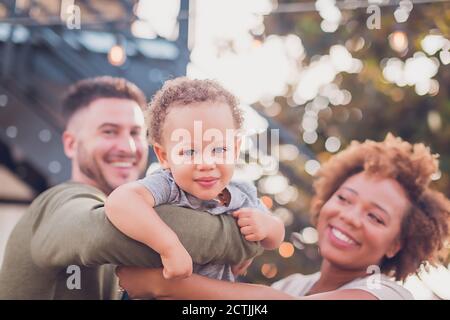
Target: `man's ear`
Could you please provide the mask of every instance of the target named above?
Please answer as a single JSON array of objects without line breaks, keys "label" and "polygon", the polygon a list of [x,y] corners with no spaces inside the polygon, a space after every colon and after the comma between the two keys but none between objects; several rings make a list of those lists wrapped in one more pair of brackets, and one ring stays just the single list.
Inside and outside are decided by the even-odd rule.
[{"label": "man's ear", "polygon": [[76,139],[75,135],[71,132],[66,130],[65,132],[64,130],[62,137],[62,141],[65,153],[68,158],[72,160],[75,155],[76,145]]},{"label": "man's ear", "polygon": [[159,144],[158,143],[154,143],[153,145],[153,149],[157,157],[159,162],[163,168],[168,169],[169,167],[167,153],[163,147]]},{"label": "man's ear", "polygon": [[392,245],[391,246],[386,253],[386,257],[390,259],[391,258],[392,258],[398,253],[401,248],[400,240],[396,239]]}]

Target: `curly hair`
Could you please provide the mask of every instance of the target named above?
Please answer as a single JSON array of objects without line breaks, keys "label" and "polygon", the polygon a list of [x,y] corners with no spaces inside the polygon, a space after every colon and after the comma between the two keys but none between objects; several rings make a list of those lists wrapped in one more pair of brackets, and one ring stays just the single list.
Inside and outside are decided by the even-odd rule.
[{"label": "curly hair", "polygon": [[136,102],[143,111],[146,107],[146,96],[136,85],[123,78],[107,76],[101,76],[99,77],[83,79],[70,86],[65,93],[62,103],[62,114],[65,122],[67,123],[75,113],[91,104],[94,101],[101,98],[114,98],[131,100]]},{"label": "curly hair", "polygon": [[235,96],[225,89],[217,82],[213,80],[206,80],[190,79],[186,77],[181,77],[166,81],[162,88],[156,93],[150,103],[147,115],[150,139],[150,143],[161,143],[162,131],[166,117],[170,109],[175,106],[181,106],[201,102],[222,102],[228,104],[230,107],[236,128],[240,129],[243,122],[243,117],[242,112],[238,107],[238,102]]},{"label": "curly hair", "polygon": [[323,205],[350,176],[362,171],[397,180],[405,190],[411,204],[410,208],[403,218],[400,232],[401,250],[392,258],[385,257],[381,262],[380,268],[382,272],[393,277],[397,280],[403,280],[409,275],[418,271],[419,267],[427,262],[433,264],[449,235],[450,201],[441,193],[430,188],[431,177],[438,169],[438,155],[432,155],[429,149],[423,144],[411,144],[389,133],[383,142],[378,142],[367,140],[363,143],[353,141],[348,148],[330,158],[328,162],[324,164],[317,174],[314,184],[315,195],[312,202],[313,223],[317,223],[318,216]]}]

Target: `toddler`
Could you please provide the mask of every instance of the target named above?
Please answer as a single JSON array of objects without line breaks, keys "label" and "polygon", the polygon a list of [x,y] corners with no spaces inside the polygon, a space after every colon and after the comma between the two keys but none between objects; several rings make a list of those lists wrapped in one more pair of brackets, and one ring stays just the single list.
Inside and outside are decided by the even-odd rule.
[{"label": "toddler", "polygon": [[[265,249],[276,249],[284,238],[284,226],[280,219],[272,215],[257,197],[256,187],[248,183],[231,181],[236,161],[239,155],[240,139],[236,133],[241,127],[243,119],[235,97],[216,82],[211,80],[193,80],[185,78],[179,78],[165,82],[163,87],[154,97],[150,105],[148,123],[151,143],[161,166],[157,171],[138,181],[120,186],[108,197],[105,207],[108,218],[117,228],[130,237],[147,245],[160,254],[162,260],[164,277],[168,279],[188,277],[193,272],[216,279],[234,281],[234,276],[242,273],[252,261],[247,261],[238,266],[210,264],[193,266],[192,260],[175,233],[163,222],[153,208],[163,204],[171,204],[208,212],[215,215],[224,214],[232,214],[236,219],[242,235],[249,241],[259,241]],[[199,230],[200,233],[208,230]]]}]

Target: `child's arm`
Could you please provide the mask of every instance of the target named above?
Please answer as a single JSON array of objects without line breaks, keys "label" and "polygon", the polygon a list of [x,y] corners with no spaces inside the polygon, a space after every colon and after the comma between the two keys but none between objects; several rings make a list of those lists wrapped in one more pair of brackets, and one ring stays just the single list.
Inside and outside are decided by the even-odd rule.
[{"label": "child's arm", "polygon": [[261,245],[268,250],[272,250],[278,248],[285,236],[285,230],[283,222],[277,217],[260,211],[260,210],[252,208],[243,208],[234,212],[233,215],[236,219],[242,233],[247,241],[261,241]]},{"label": "child's arm", "polygon": [[177,235],[164,223],[154,209],[155,200],[152,194],[143,186],[136,182],[132,182],[119,187],[112,192],[107,199],[105,205],[105,212],[108,218],[115,227],[128,236],[147,245],[160,254],[164,268],[164,276],[167,278],[186,277],[192,275],[192,259],[179,240]]}]

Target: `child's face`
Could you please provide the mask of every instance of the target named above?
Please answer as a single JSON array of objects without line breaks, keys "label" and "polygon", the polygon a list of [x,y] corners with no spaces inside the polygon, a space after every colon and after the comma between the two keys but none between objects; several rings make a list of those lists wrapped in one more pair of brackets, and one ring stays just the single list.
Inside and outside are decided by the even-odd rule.
[{"label": "child's face", "polygon": [[163,167],[170,169],[177,185],[185,191],[202,200],[209,200],[215,198],[227,185],[231,180],[240,145],[236,135],[236,129],[230,106],[220,102],[203,102],[180,106],[173,106],[166,117],[162,135],[162,144],[155,144],[154,149]]}]

